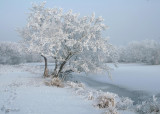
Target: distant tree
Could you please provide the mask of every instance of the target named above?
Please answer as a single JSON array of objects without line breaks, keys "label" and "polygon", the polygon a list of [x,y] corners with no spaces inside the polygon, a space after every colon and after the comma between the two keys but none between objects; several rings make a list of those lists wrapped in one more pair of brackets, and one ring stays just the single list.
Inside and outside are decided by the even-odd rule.
[{"label": "distant tree", "polygon": [[17,44],[19,43],[4,42],[0,42],[0,64],[18,64],[22,62],[22,60],[20,56],[21,56],[20,49],[19,47],[21,46]]},{"label": "distant tree", "polygon": [[30,53],[25,53],[24,50],[23,46],[19,43],[11,42],[0,42],[0,64],[17,64],[29,62],[39,62],[40,60],[36,54]]},{"label": "distant tree", "polygon": [[115,61],[117,56],[115,49],[112,45],[108,43],[107,39],[103,38],[101,34],[104,29],[105,31],[106,27],[103,23],[103,18],[101,17],[95,18],[95,15],[89,16],[80,17],[79,14],[75,14],[70,10],[69,12],[65,13],[62,12],[62,9],[54,8],[45,8],[45,3],[38,5],[33,5],[29,14],[28,21],[27,25],[23,29],[19,30],[24,42],[25,46],[27,46],[28,51],[35,52],[41,54],[42,56],[49,57],[49,56],[53,57],[55,65],[54,72],[51,74],[55,77],[63,76],[69,73],[74,72],[87,72],[85,73],[94,72],[100,72],[105,71],[109,72],[111,68],[106,63],[108,60]]},{"label": "distant tree", "polygon": [[138,62],[151,64],[155,65],[153,64],[160,64],[160,43],[153,40],[144,40],[146,41],[136,42],[131,42],[125,47],[119,47],[119,62],[137,63]]}]

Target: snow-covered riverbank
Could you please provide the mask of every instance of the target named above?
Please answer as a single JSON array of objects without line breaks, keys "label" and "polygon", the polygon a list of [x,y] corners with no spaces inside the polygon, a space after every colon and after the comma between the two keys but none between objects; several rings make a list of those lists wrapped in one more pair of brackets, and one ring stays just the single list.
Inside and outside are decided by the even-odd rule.
[{"label": "snow-covered riverbank", "polygon": [[91,74],[87,76],[86,76],[83,74],[78,75],[75,79],[81,80],[86,84],[92,88],[99,90],[112,92],[117,94],[120,96],[127,97],[131,98],[134,102],[136,104],[145,100],[153,96],[154,94],[156,97],[160,97],[160,73],[160,65],[153,65],[135,64],[119,64],[117,69],[116,67],[113,72],[112,70],[112,78],[111,80],[108,76],[107,78],[107,74]]}]

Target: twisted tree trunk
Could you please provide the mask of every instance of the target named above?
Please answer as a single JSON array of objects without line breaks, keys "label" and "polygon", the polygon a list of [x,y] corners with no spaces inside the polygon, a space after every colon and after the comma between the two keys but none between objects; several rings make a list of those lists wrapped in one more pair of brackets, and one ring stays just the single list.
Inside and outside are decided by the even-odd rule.
[{"label": "twisted tree trunk", "polygon": [[47,77],[49,77],[48,73],[49,71],[47,67],[47,58],[45,56],[41,55],[44,59],[45,63],[44,75],[42,76]]},{"label": "twisted tree trunk", "polygon": [[59,76],[65,65],[69,59],[73,56],[72,53],[69,53],[67,57],[65,58],[65,62],[64,60],[60,66],[59,70],[57,74],[57,76]]},{"label": "twisted tree trunk", "polygon": [[55,65],[54,72],[52,74],[53,77],[58,77],[62,74],[60,73],[64,74],[62,73],[67,73],[67,74],[72,72],[74,71],[70,70],[62,72],[62,71],[65,66],[65,65],[67,62],[74,54],[73,54],[70,52],[65,59],[61,64],[58,64],[58,61],[56,57],[54,57],[55,61]]},{"label": "twisted tree trunk", "polygon": [[58,77],[57,74],[58,62],[56,58],[57,57],[54,57],[55,61],[55,65],[54,72],[52,74],[53,77]]}]

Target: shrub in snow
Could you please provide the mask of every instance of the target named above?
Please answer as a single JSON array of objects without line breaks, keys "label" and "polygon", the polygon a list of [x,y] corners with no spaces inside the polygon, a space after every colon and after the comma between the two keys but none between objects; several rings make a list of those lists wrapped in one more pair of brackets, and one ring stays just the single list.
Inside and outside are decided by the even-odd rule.
[{"label": "shrub in snow", "polygon": [[126,97],[123,97],[118,100],[120,101],[117,101],[116,106],[117,109],[121,110],[125,110],[133,108],[133,102],[130,98]]},{"label": "shrub in snow", "polygon": [[104,108],[115,107],[116,105],[115,98],[113,94],[111,93],[107,93],[109,92],[105,93],[102,94],[97,97],[97,106],[100,108]]},{"label": "shrub in snow", "polygon": [[98,95],[96,99],[96,106],[98,106],[100,108],[106,108],[105,114],[118,114],[116,106],[116,100],[120,98],[115,94],[107,92],[101,92],[101,91],[97,93]]},{"label": "shrub in snow", "polygon": [[133,107],[133,101],[131,99],[123,97],[122,98],[120,97],[116,94],[108,92],[103,92],[100,90],[101,91],[93,90],[89,89],[91,88],[84,87],[86,86],[82,83],[77,83],[69,81],[66,84],[66,86],[73,88],[73,90],[74,90],[76,94],[83,96],[83,98],[87,99],[88,100],[93,100],[94,104],[94,106],[101,108],[106,109],[106,110],[105,114],[119,114],[117,113],[118,111],[116,110],[127,110],[133,108],[132,105]]},{"label": "shrub in snow", "polygon": [[160,99],[157,99],[154,95],[153,98],[148,100],[149,101],[143,101],[142,104],[138,105],[137,104],[136,111],[143,114],[159,114],[160,112]]},{"label": "shrub in snow", "polygon": [[50,82],[52,86],[63,87],[64,87],[64,85],[62,81],[59,79],[61,78],[55,77],[50,81],[52,82]]},{"label": "shrub in snow", "polygon": [[133,107],[133,101],[130,99],[126,97],[122,97],[122,98],[120,97],[116,94],[108,92],[101,92],[101,91],[97,93],[98,97],[97,95],[96,102],[96,106],[98,106],[100,108],[106,108],[106,112],[104,113],[109,114],[118,114],[118,110],[129,110],[127,109],[131,110]]},{"label": "shrub in snow", "polygon": [[89,92],[88,95],[88,100],[93,100],[94,98],[93,92]]},{"label": "shrub in snow", "polygon": [[67,85],[70,87],[74,89],[76,94],[81,95],[85,97],[87,93],[86,88],[85,90],[85,85],[82,83],[74,83],[76,82],[67,81]]},{"label": "shrub in snow", "polygon": [[107,28],[103,23],[103,18],[101,17],[96,18],[94,14],[91,16],[85,16],[83,17],[78,14],[74,13],[70,10],[69,12],[63,13],[62,9],[54,8],[46,8],[44,3],[38,5],[33,5],[30,14],[29,12],[28,22],[26,26],[19,31],[19,32],[23,39],[23,42],[29,52],[35,52],[46,57],[53,57],[55,65],[53,75],[58,78],[62,74],[74,72],[83,72],[87,73],[91,72],[95,72],[97,73],[105,71],[109,72],[111,68],[108,66],[107,61],[116,61],[117,54],[114,47],[110,44],[106,38],[102,37],[102,32]]},{"label": "shrub in snow", "polygon": [[47,86],[51,86],[51,82],[46,81],[43,83]]}]

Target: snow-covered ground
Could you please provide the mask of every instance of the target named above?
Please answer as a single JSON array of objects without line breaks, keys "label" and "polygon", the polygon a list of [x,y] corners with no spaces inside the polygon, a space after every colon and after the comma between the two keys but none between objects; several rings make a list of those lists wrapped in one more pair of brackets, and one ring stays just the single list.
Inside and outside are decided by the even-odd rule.
[{"label": "snow-covered ground", "polygon": [[83,100],[79,96],[75,96],[70,89],[63,88],[51,87],[44,85],[44,80],[42,77],[41,71],[38,72],[40,73],[36,73],[35,68],[32,69],[32,66],[31,68],[21,65],[23,66],[4,66],[0,65],[0,114],[98,114],[102,113],[103,110],[99,110],[99,109],[92,106],[91,102]]},{"label": "snow-covered ground", "polygon": [[[44,83],[45,79],[42,78],[43,70],[43,63],[36,63],[32,64],[30,63],[28,64],[11,66],[7,65],[0,65],[0,114],[49,114],[64,114],[68,113],[75,114],[100,114],[105,112],[106,110],[93,106],[95,102],[88,100],[84,99],[85,95],[82,98],[83,92],[89,92],[86,94],[90,94],[90,92],[96,93],[96,90],[102,90],[102,92],[112,92],[123,98],[124,97],[128,97],[132,99],[136,105],[140,102],[152,97],[155,93],[156,97],[160,97],[159,92],[160,94],[160,83],[159,85],[160,78],[159,73],[160,75],[160,65],[150,66],[151,65],[129,64],[119,64],[119,67],[115,69],[112,73],[112,80],[108,78],[106,74],[97,75],[91,74],[87,76],[83,74],[74,74],[70,80],[82,82],[87,86],[88,90],[79,89],[75,88],[74,90],[82,96],[75,94],[71,88],[59,88],[51,86],[46,86]],[[117,110],[121,114],[131,114],[135,112],[129,110],[121,111],[123,110]],[[49,66],[52,70],[53,64],[49,64]]]}]

